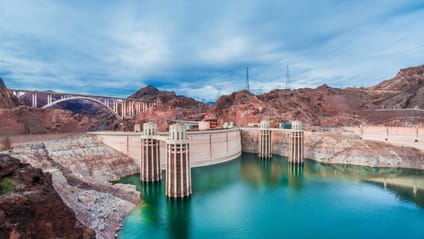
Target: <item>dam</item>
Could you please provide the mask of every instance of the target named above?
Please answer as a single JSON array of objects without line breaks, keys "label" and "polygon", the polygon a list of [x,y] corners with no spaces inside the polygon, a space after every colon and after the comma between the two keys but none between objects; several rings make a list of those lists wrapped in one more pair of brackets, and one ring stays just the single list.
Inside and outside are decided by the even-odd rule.
[{"label": "dam", "polygon": [[[165,194],[171,198],[182,198],[190,196],[192,192],[191,169],[193,167],[206,166],[225,162],[236,158],[240,156],[242,151],[240,129],[206,130],[193,131],[188,133],[185,125],[179,123],[170,125],[168,136],[157,132],[158,127],[156,123],[149,122],[143,124],[143,133],[139,132],[140,125],[135,126],[135,133],[127,134],[106,132],[94,133],[102,142],[138,160],[140,168],[140,179],[144,182],[152,182],[161,180],[161,169],[166,168],[166,181]],[[296,121],[292,123],[292,129],[288,130],[289,144],[289,162],[299,164],[303,163],[304,140],[304,136],[301,122]],[[262,120],[259,129],[253,130],[259,130],[258,145],[258,156],[265,160],[272,157],[272,149],[271,132],[268,120]]]}]

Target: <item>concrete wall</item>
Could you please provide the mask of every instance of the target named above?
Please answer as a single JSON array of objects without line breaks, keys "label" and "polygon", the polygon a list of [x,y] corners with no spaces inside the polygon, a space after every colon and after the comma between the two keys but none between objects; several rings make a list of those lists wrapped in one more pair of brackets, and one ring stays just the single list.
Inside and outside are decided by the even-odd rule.
[{"label": "concrete wall", "polygon": [[406,127],[399,127],[369,126],[364,127],[346,127],[345,129],[353,132],[363,138],[363,139],[379,141],[385,142],[397,145],[414,147],[424,151],[424,128]]},{"label": "concrete wall", "polygon": [[[190,155],[191,167],[205,166],[219,163],[231,160],[237,158],[241,153],[241,140],[240,131],[237,129],[228,129],[224,130],[188,131],[187,136],[190,142]],[[140,139],[141,133],[125,132],[108,132],[95,132],[89,133],[95,136],[104,143],[125,154],[134,159],[140,165],[141,143]],[[166,156],[166,141],[160,141],[160,157],[162,169],[165,168]],[[162,136],[166,134],[161,133]]]}]

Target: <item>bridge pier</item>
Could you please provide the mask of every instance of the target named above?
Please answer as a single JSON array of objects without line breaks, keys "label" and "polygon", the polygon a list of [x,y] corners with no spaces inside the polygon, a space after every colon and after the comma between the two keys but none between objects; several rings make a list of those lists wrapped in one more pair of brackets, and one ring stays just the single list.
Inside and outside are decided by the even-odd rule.
[{"label": "bridge pier", "polygon": [[36,91],[32,93],[32,106],[33,108],[37,108],[38,105],[37,102],[38,95],[37,97],[37,92]]},{"label": "bridge pier", "polygon": [[127,101],[123,100],[121,106],[122,112],[122,116],[120,117],[125,118],[126,116],[126,102]]},{"label": "bridge pier", "polygon": [[117,104],[117,100],[115,99],[113,99],[113,110],[115,113],[119,113],[117,107],[118,109]]},{"label": "bridge pier", "polygon": [[51,94],[47,94],[47,104],[51,104],[53,101],[53,95]]},{"label": "bridge pier", "polygon": [[292,124],[292,128],[290,133],[289,134],[289,153],[288,158],[289,162],[294,163],[299,163],[299,164],[304,162],[304,132],[302,128],[302,123],[299,121],[293,121]]},{"label": "bridge pier", "polygon": [[258,156],[263,159],[271,158],[272,156],[272,146],[271,135],[270,124],[268,120],[262,120],[260,124],[259,141],[259,145]]},{"label": "bridge pier", "polygon": [[155,123],[150,122],[143,124],[143,134],[141,137],[141,154],[140,173],[140,177],[141,181],[146,182],[151,182],[160,181],[162,177],[161,175],[160,160],[160,141],[152,137],[157,135],[158,125]]},{"label": "bridge pier", "polygon": [[190,196],[192,192],[191,175],[190,161],[189,154],[189,141],[186,135],[186,127],[181,124],[175,124],[170,126],[169,135],[167,142],[167,150],[166,173],[166,181],[165,192],[167,197],[174,198],[182,198]]}]

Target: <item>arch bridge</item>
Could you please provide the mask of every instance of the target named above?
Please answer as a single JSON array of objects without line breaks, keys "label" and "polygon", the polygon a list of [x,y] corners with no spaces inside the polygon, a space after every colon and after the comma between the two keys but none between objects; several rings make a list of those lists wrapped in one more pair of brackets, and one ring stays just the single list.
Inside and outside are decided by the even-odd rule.
[{"label": "arch bridge", "polygon": [[146,113],[155,106],[155,102],[153,101],[134,99],[114,97],[89,95],[68,93],[49,91],[39,91],[15,89],[8,89],[23,102],[25,102],[34,108],[40,108],[45,109],[53,106],[59,103],[68,101],[79,100],[87,100],[98,104],[104,107],[111,112],[120,120],[138,115],[142,113]]}]

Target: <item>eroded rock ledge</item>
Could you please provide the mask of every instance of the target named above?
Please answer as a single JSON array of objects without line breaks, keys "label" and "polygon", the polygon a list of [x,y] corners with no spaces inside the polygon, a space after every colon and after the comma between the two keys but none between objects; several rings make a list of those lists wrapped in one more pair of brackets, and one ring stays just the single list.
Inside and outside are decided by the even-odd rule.
[{"label": "eroded rock ledge", "polygon": [[51,175],[29,165],[20,163],[19,160],[7,155],[0,155],[0,179],[2,182],[1,188],[2,192],[0,196],[0,238],[79,238],[83,239],[95,238],[95,232],[78,221],[73,211],[69,207],[68,208],[54,189]]},{"label": "eroded rock ledge", "polygon": [[68,207],[74,211],[78,220],[96,232],[96,238],[115,238],[116,231],[120,229],[122,218],[139,203],[140,197],[134,186],[119,184],[112,185],[110,182],[126,176],[138,173],[138,165],[130,158],[98,141],[93,137],[85,135],[68,137],[61,139],[15,147],[10,155],[43,170],[51,173],[54,188]]}]

